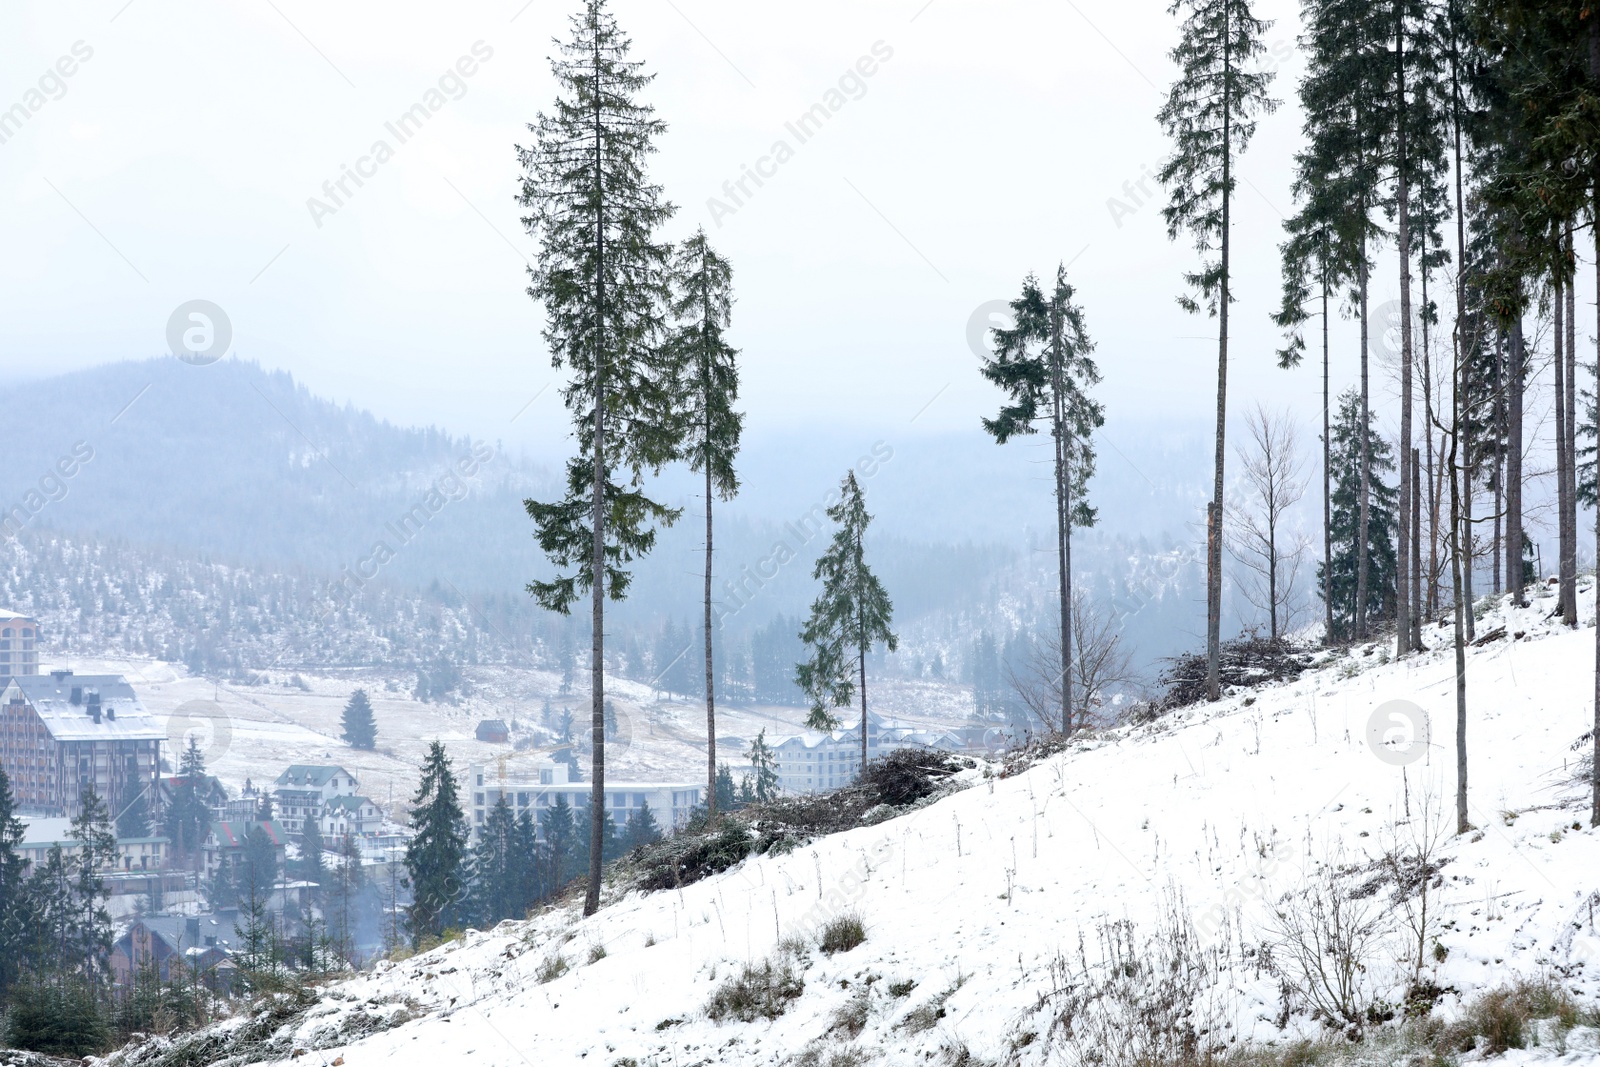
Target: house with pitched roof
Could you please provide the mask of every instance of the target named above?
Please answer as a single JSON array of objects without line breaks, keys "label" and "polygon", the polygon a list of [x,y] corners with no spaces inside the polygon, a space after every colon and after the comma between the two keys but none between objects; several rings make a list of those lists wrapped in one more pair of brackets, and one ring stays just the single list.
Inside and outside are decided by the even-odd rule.
[{"label": "house with pitched roof", "polygon": [[246,838],[252,827],[262,827],[275,847],[275,861],[279,872],[284,869],[288,836],[283,826],[276,820],[253,820],[249,821],[220,821],[211,823],[202,847],[205,877],[211,878],[223,867],[233,870],[243,862]]},{"label": "house with pitched roof", "polygon": [[39,629],[37,622],[33,618],[0,608],[0,683],[13,676],[30,676],[39,674],[37,645]]},{"label": "house with pitched roof", "polygon": [[286,830],[297,835],[303,832],[306,818],[321,819],[325,805],[336,796],[356,796],[358,787],[357,779],[342,767],[331,765],[296,765],[288,766],[274,782],[275,814]]}]

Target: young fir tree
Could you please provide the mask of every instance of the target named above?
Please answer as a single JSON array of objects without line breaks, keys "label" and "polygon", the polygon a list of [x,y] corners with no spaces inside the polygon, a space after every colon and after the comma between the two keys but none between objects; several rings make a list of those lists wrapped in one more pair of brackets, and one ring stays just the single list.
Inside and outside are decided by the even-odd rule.
[{"label": "young fir tree", "polygon": [[757,802],[765,803],[777,798],[780,780],[776,768],[776,757],[765,740],[765,728],[759,731],[750,748],[750,761],[754,770],[752,785],[754,797]]},{"label": "young fir tree", "polygon": [[578,829],[572,810],[564,794],[557,794],[554,802],[538,814],[544,842],[543,857],[546,870],[545,885],[550,893],[559,892],[571,879],[575,872],[573,863]]},{"label": "young fir tree", "polygon": [[342,739],[353,748],[371,750],[375,748],[377,731],[372,707],[368,695],[364,689],[358,688],[351,695],[343,711],[341,719]]},{"label": "young fir tree", "polygon": [[647,801],[632,816],[624,829],[622,844],[623,852],[630,852],[637,848],[659,842],[663,836]]},{"label": "young fir tree", "polygon": [[0,767],[0,1003],[4,1003],[7,992],[16,981],[26,962],[25,949],[30,939],[29,900],[27,890],[27,867],[17,850],[24,838],[25,826],[17,816],[15,798],[5,771]]},{"label": "young fir tree", "polygon": [[531,808],[523,808],[518,813],[513,830],[510,862],[512,877],[515,889],[515,915],[526,915],[536,902],[545,895],[543,878],[538,861],[537,827],[534,820]]},{"label": "young fir tree", "polygon": [[811,652],[808,660],[797,665],[796,682],[812,703],[807,725],[814,729],[831,730],[840,722],[829,708],[849,706],[859,683],[860,699],[861,770],[866,768],[868,740],[866,656],[873,645],[882,642],[891,653],[899,646],[897,638],[890,629],[893,608],[886,591],[865,562],[864,533],[871,520],[865,508],[861,490],[852,469],[841,484],[839,500],[827,508],[827,516],[840,525],[829,546],[816,563],[812,576],[824,585],[799,636]]},{"label": "young fir tree", "polygon": [[440,741],[433,741],[424,760],[422,778],[412,802],[411,822],[415,835],[406,847],[405,864],[413,894],[408,920],[414,945],[438,935],[458,919],[467,833],[452,766]]},{"label": "young fir tree", "polygon": [[114,868],[117,855],[116,839],[105,802],[91,786],[81,795],[79,812],[72,820],[69,837],[78,844],[71,862],[73,873],[73,896],[77,911],[73,927],[75,936],[69,950],[70,956],[92,988],[103,989],[109,985],[112,938],[111,918],[106,907],[109,896],[102,871]]},{"label": "young fir tree", "polygon": [[553,503],[525,502],[541,548],[559,571],[555,578],[532,581],[527,588],[545,608],[566,615],[583,592],[590,596],[592,772],[590,877],[584,913],[592,914],[599,906],[604,805],[604,603],[625,597],[630,576],[623,566],[653,548],[657,523],[669,524],[682,513],[651,500],[642,490],[642,476],[676,457],[683,426],[673,410],[679,388],[676,364],[664,340],[669,248],[655,234],[674,209],[646,177],[646,162],[665,126],[638,97],[650,82],[603,0],[586,0],[583,12],[571,20],[571,36],[550,64],[560,91],[553,110],[529,126],[536,143],[517,150],[524,172],[519,200],[530,211],[523,224],[541,246],[528,295],[543,304],[548,321],[543,334],[556,367],[570,373],[563,391],[580,453],[567,464],[567,496]]},{"label": "young fir tree", "polygon": [[739,807],[737,788],[732,775],[731,768],[726,764],[721,764],[713,778],[713,790],[711,796],[711,802],[708,806],[708,814],[718,811],[731,812]]},{"label": "young fir tree", "polygon": [[704,645],[708,794],[715,815],[716,740],[713,602],[713,497],[732,500],[740,486],[734,465],[743,425],[743,414],[734,409],[739,390],[738,353],[723,337],[732,316],[731,265],[710,246],[702,227],[677,248],[673,260],[672,348],[685,384],[683,416],[687,432],[683,448],[692,470],[703,474],[705,500]]},{"label": "young fir tree", "polygon": [[241,896],[247,898],[253,891],[264,899],[270,896],[271,890],[279,875],[276,844],[262,823],[254,823],[249,826],[244,838],[240,869],[237,876]]},{"label": "young fir tree", "polygon": [[194,859],[197,865],[210,817],[201,793],[207,782],[204,755],[195,736],[190,734],[180,764],[173,799],[165,814],[164,831],[178,852]]},{"label": "young fir tree", "polygon": [[324,843],[320,830],[319,821],[316,817],[308,816],[304,819],[300,843],[300,875],[303,879],[316,883],[319,889],[325,884],[328,873],[324,862]]},{"label": "young fir tree", "polygon": [[1187,229],[1203,261],[1199,270],[1185,276],[1194,293],[1179,296],[1180,306],[1196,314],[1203,302],[1219,323],[1218,374],[1213,490],[1207,517],[1207,683],[1210,700],[1220,697],[1220,644],[1229,308],[1232,298],[1230,213],[1236,185],[1234,166],[1255,132],[1257,116],[1276,109],[1267,91],[1273,72],[1258,65],[1265,48],[1261,38],[1271,24],[1254,17],[1247,0],[1174,0],[1170,13],[1188,12],[1180,28],[1180,41],[1170,53],[1180,72],[1157,119],[1173,142],[1173,155],[1159,170],[1158,178],[1171,192],[1163,214],[1171,240]]},{"label": "young fir tree", "polygon": [[1094,525],[1095,512],[1086,501],[1087,484],[1094,471],[1095,457],[1091,434],[1104,423],[1102,405],[1089,398],[1087,390],[1101,380],[1090,354],[1094,347],[1087,334],[1082,309],[1073,303],[1074,289],[1067,281],[1064,266],[1059,266],[1053,289],[1047,297],[1032,274],[1025,279],[1021,295],[1010,304],[1016,321],[1011,329],[994,329],[994,354],[983,362],[981,373],[1007,393],[1009,401],[994,419],[983,418],[984,429],[1002,445],[1015,436],[1037,433],[1041,424],[1048,427],[1053,440],[1058,560],[1059,630],[1061,636],[1060,712],[1062,733],[1072,732],[1072,623],[1071,527]]},{"label": "young fir tree", "polygon": [[472,920],[487,927],[518,915],[519,891],[514,854],[516,843],[516,819],[503,793],[486,818],[470,856],[470,897],[468,909]]},{"label": "young fir tree", "polygon": [[[1383,482],[1381,474],[1395,469],[1389,445],[1373,428],[1374,417],[1363,420],[1359,393],[1349,390],[1340,397],[1339,413],[1332,431],[1332,461],[1334,466],[1332,575],[1326,585],[1334,599],[1335,639],[1350,639],[1359,616],[1356,598],[1363,590],[1369,598],[1364,615],[1368,618],[1385,618],[1392,614],[1397,591],[1398,571],[1395,543],[1397,490]],[[1368,525],[1369,581],[1364,590],[1358,582],[1356,557],[1362,543],[1357,534],[1357,525],[1365,515]],[[1370,462],[1370,504],[1363,512],[1359,499],[1364,474],[1363,461]]]}]

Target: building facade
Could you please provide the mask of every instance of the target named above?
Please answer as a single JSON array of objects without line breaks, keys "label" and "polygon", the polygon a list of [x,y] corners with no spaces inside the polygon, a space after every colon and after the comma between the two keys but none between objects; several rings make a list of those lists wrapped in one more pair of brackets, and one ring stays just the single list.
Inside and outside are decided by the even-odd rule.
[{"label": "building facade", "polygon": [[[801,734],[776,738],[770,743],[780,788],[786,795],[831,791],[849,785],[857,779],[861,770],[861,738],[858,719],[831,732],[807,731]],[[966,747],[963,739],[954,733],[885,719],[868,712],[867,758],[869,762],[901,748],[911,747],[956,750]]]},{"label": "building facade", "polygon": [[32,676],[39,674],[38,651],[38,623],[33,619],[8,610],[0,609],[0,683],[13,676]]},{"label": "building facade", "polygon": [[358,783],[354,776],[341,767],[333,765],[291,765],[279,775],[274,784],[275,815],[285,830],[294,834],[303,833],[306,818],[321,820],[325,806],[335,797],[357,795]]},{"label": "building facade", "polygon": [[[568,764],[543,759],[511,771],[502,764],[497,767],[475,764],[468,767],[470,817],[474,842],[493,807],[503,795],[515,815],[531,809],[542,839],[541,813],[556,803],[557,796],[563,796],[576,813],[587,814],[592,790],[591,783],[570,780]],[[667,833],[686,824],[694,808],[702,803],[703,787],[695,783],[613,782],[608,780],[605,786],[606,805],[619,832],[647,804],[658,826]]]},{"label": "building facade", "polygon": [[72,818],[81,811],[81,797],[91,786],[114,812],[156,784],[165,733],[123,677],[114,675],[74,675],[72,671],[58,670],[46,675],[15,675],[4,681],[0,696],[0,766],[5,769],[21,813]]}]

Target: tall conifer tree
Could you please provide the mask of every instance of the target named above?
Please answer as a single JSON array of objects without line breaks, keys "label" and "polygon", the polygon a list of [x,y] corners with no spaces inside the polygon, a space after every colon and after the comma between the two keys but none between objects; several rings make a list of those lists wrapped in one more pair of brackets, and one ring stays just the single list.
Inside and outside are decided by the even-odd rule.
[{"label": "tall conifer tree", "polygon": [[984,429],[1002,445],[1014,436],[1037,433],[1041,425],[1048,427],[1053,440],[1058,560],[1059,632],[1061,636],[1060,712],[1062,733],[1070,733],[1073,727],[1071,527],[1094,525],[1095,512],[1086,501],[1087,482],[1094,472],[1095,454],[1091,436],[1104,422],[1102,405],[1090,398],[1087,390],[1101,380],[1081,308],[1073,302],[1074,289],[1067,281],[1064,266],[1058,266],[1054,287],[1047,297],[1032,274],[1025,279],[1021,295],[1011,303],[1015,324],[1009,329],[994,329],[994,353],[984,361],[981,373],[1007,393],[1009,401],[994,419],[983,418]]},{"label": "tall conifer tree", "polygon": [[687,433],[683,448],[692,470],[703,473],[705,501],[704,653],[709,813],[715,815],[716,735],[712,590],[713,572],[713,497],[730,500],[740,487],[733,461],[739,447],[744,415],[733,408],[739,393],[738,352],[723,339],[732,315],[731,265],[711,248],[702,227],[680,245],[673,259],[673,347],[686,390],[682,415]]},{"label": "tall conifer tree", "polygon": [[424,760],[422,777],[412,803],[411,823],[415,834],[407,846],[404,860],[413,894],[408,919],[414,946],[429,936],[436,936],[458,918],[462,895],[467,833],[453,768],[440,741],[433,741]]},{"label": "tall conifer tree", "polygon": [[815,729],[829,730],[839,725],[830,708],[848,706],[859,684],[860,701],[861,770],[866,769],[868,741],[866,655],[880,641],[892,652],[898,647],[898,640],[890,628],[893,610],[890,598],[867,564],[864,549],[865,532],[871,520],[865,508],[861,490],[852,469],[841,484],[838,501],[827,508],[827,516],[840,525],[829,546],[816,563],[813,576],[824,585],[799,636],[810,649],[810,658],[796,667],[796,682],[811,700],[812,708],[806,724]]},{"label": "tall conifer tree", "polygon": [[1202,259],[1201,267],[1184,278],[1193,291],[1178,297],[1183,309],[1196,314],[1203,303],[1219,323],[1213,494],[1207,516],[1207,688],[1211,700],[1220,697],[1220,645],[1229,309],[1232,299],[1230,215],[1236,184],[1234,166],[1255,132],[1257,116],[1273,111],[1277,103],[1266,92],[1273,74],[1258,64],[1266,49],[1261,39],[1271,23],[1255,18],[1247,0],[1174,0],[1170,14],[1186,13],[1180,27],[1180,39],[1170,55],[1180,72],[1157,119],[1173,142],[1173,154],[1157,175],[1170,194],[1163,213],[1171,240],[1188,230]]},{"label": "tall conifer tree", "polygon": [[591,915],[599,906],[604,805],[604,599],[622,600],[630,582],[624,565],[653,548],[657,523],[672,523],[681,512],[652,501],[642,490],[642,475],[671,461],[678,449],[681,424],[673,409],[678,390],[677,369],[664,337],[670,248],[655,235],[674,210],[646,176],[646,162],[665,126],[639,98],[652,79],[630,55],[630,45],[602,0],[587,0],[551,65],[560,92],[553,109],[529,126],[535,144],[517,150],[524,172],[519,201],[531,211],[522,221],[541,246],[528,294],[543,305],[548,319],[543,333],[555,366],[569,373],[562,395],[572,419],[579,454],[567,463],[567,495],[555,503],[525,502],[541,548],[560,572],[553,579],[532,581],[527,588],[545,608],[566,614],[585,591],[590,596],[592,773],[590,876],[584,912]]}]

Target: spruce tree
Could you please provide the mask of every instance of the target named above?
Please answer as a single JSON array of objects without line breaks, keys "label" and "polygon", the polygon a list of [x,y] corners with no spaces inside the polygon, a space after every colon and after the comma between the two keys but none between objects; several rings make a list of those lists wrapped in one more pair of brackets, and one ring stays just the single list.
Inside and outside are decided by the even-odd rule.
[{"label": "spruce tree", "polygon": [[358,688],[351,695],[343,711],[341,719],[342,739],[353,748],[371,750],[375,748],[377,731],[372,707],[368,695],[364,689]]},{"label": "spruce tree", "polygon": [[538,859],[537,827],[534,820],[531,808],[523,808],[518,813],[513,831],[510,863],[515,889],[516,908],[515,915],[526,915],[536,902],[545,895],[544,882]]},{"label": "spruce tree", "polygon": [[753,790],[755,799],[759,802],[764,803],[777,798],[780,782],[777,771],[775,755],[765,740],[765,729],[762,728],[750,746],[750,761],[754,769]]},{"label": "spruce tree", "polygon": [[1091,435],[1105,422],[1101,405],[1088,397],[1087,389],[1101,381],[1081,308],[1073,303],[1074,289],[1067,281],[1064,266],[1058,266],[1054,287],[1047,297],[1032,274],[1025,279],[1021,295],[1010,303],[1015,320],[1012,328],[994,330],[994,352],[983,364],[981,374],[1005,391],[1009,401],[994,419],[983,418],[984,429],[1002,445],[1015,436],[1037,433],[1041,424],[1048,427],[1053,442],[1058,561],[1059,629],[1061,640],[1060,708],[1062,733],[1072,732],[1072,623],[1071,527],[1094,525],[1096,512],[1086,502],[1087,484],[1094,471],[1095,455]]},{"label": "spruce tree", "polygon": [[558,793],[553,803],[539,813],[540,828],[544,841],[544,862],[547,873],[545,883],[548,893],[558,893],[571,879],[574,872],[573,861],[578,828],[571,808],[564,793]]},{"label": "spruce tree", "polygon": [[470,881],[471,885],[469,909],[472,920],[488,927],[519,914],[519,890],[514,852],[516,841],[516,819],[503,793],[491,809],[478,833],[478,841],[472,848],[470,859]]},{"label": "spruce tree", "polygon": [[713,790],[708,807],[708,814],[717,811],[731,812],[738,807],[737,791],[730,767],[726,764],[721,764],[713,778]]},{"label": "spruce tree", "polygon": [[[840,525],[829,546],[816,563],[812,576],[824,585],[799,636],[810,651],[810,658],[796,666],[796,682],[812,701],[807,726],[827,731],[839,725],[830,708],[848,706],[859,683],[860,699],[861,769],[865,771],[868,741],[866,655],[880,641],[893,653],[899,641],[890,629],[893,608],[886,591],[866,563],[864,547],[865,530],[872,519],[865,508],[861,490],[852,469],[841,484],[838,500],[827,508],[827,516]],[[852,652],[856,675],[852,678]]]},{"label": "spruce tree", "polygon": [[1178,297],[1182,308],[1196,314],[1203,302],[1219,323],[1218,372],[1213,492],[1207,515],[1207,689],[1211,700],[1220,698],[1220,644],[1229,307],[1232,300],[1230,212],[1236,185],[1234,166],[1255,132],[1257,116],[1276,109],[1267,91],[1273,73],[1257,63],[1266,50],[1261,38],[1271,24],[1254,17],[1247,0],[1175,0],[1168,13],[1188,12],[1180,27],[1180,41],[1170,53],[1180,72],[1157,119],[1173,142],[1173,155],[1161,168],[1157,177],[1171,192],[1163,214],[1171,240],[1187,229],[1202,260],[1200,269],[1185,276],[1193,292]]},{"label": "spruce tree", "polygon": [[300,844],[300,874],[303,879],[316,883],[319,889],[325,885],[327,874],[324,858],[324,844],[318,819],[309,815],[304,819]]},{"label": "spruce tree", "polygon": [[585,914],[599,908],[604,804],[604,603],[625,597],[630,577],[624,566],[654,546],[657,524],[674,522],[681,512],[651,500],[642,489],[642,475],[675,458],[682,429],[673,407],[678,393],[677,368],[664,338],[669,249],[655,235],[674,210],[646,176],[646,162],[665,126],[639,98],[653,76],[645,74],[603,0],[588,0],[551,66],[560,91],[553,110],[529,126],[535,144],[517,150],[524,171],[519,201],[531,211],[522,222],[541,247],[527,293],[543,305],[548,320],[543,334],[555,366],[570,373],[562,394],[571,417],[579,454],[567,463],[567,495],[556,502],[525,501],[541,548],[559,572],[527,587],[543,607],[566,615],[584,591],[591,598],[591,726],[593,734],[590,875]]},{"label": "spruce tree", "polygon": [[414,946],[429,937],[436,937],[459,918],[467,833],[452,766],[440,741],[433,741],[424,760],[422,777],[412,803],[411,823],[415,834],[406,847],[405,864],[414,897],[407,918]]},{"label": "spruce tree", "polygon": [[[1374,430],[1375,417],[1363,420],[1360,395],[1354,390],[1343,393],[1332,433],[1332,448],[1334,469],[1332,574],[1324,585],[1331,590],[1336,639],[1345,640],[1352,636],[1360,614],[1356,600],[1362,591],[1370,598],[1363,617],[1385,618],[1393,615],[1399,575],[1395,542],[1397,489],[1383,483],[1382,474],[1395,469],[1389,444]],[[1366,543],[1370,556],[1369,582],[1364,588],[1358,583],[1357,558],[1361,543],[1356,530],[1364,515],[1368,524]],[[1359,503],[1365,461],[1371,461],[1371,498],[1365,513]]]},{"label": "spruce tree", "polygon": [[210,820],[210,814],[200,793],[207,781],[204,756],[195,736],[190,734],[181,760],[173,800],[166,813],[164,831],[178,852],[194,859],[197,865],[200,849],[204,841]]},{"label": "spruce tree", "polygon": [[73,939],[68,954],[92,988],[103,989],[109,984],[110,972],[109,960],[112,944],[112,924],[106,905],[109,895],[102,871],[114,868],[117,855],[116,839],[105,802],[91,786],[81,795],[79,812],[72,821],[68,836],[78,844],[71,863],[73,874],[73,896],[76,913],[72,923]]},{"label": "spruce tree", "polygon": [[646,800],[632,816],[624,829],[622,847],[624,852],[630,852],[637,848],[658,842],[662,837],[661,831]]},{"label": "spruce tree", "polygon": [[24,838],[25,826],[17,816],[15,799],[5,770],[0,767],[0,1003],[4,1003],[7,992],[16,981],[26,962],[26,947],[30,939],[29,898],[27,891],[27,865],[17,851]]},{"label": "spruce tree", "polygon": [[703,474],[705,499],[704,648],[708,790],[711,814],[715,814],[716,734],[712,588],[713,576],[713,497],[730,501],[740,488],[734,461],[740,442],[744,415],[734,409],[739,390],[738,353],[723,337],[732,316],[731,265],[710,246],[702,226],[677,248],[673,260],[672,348],[686,387],[682,416],[688,433],[682,448],[692,470]]}]

